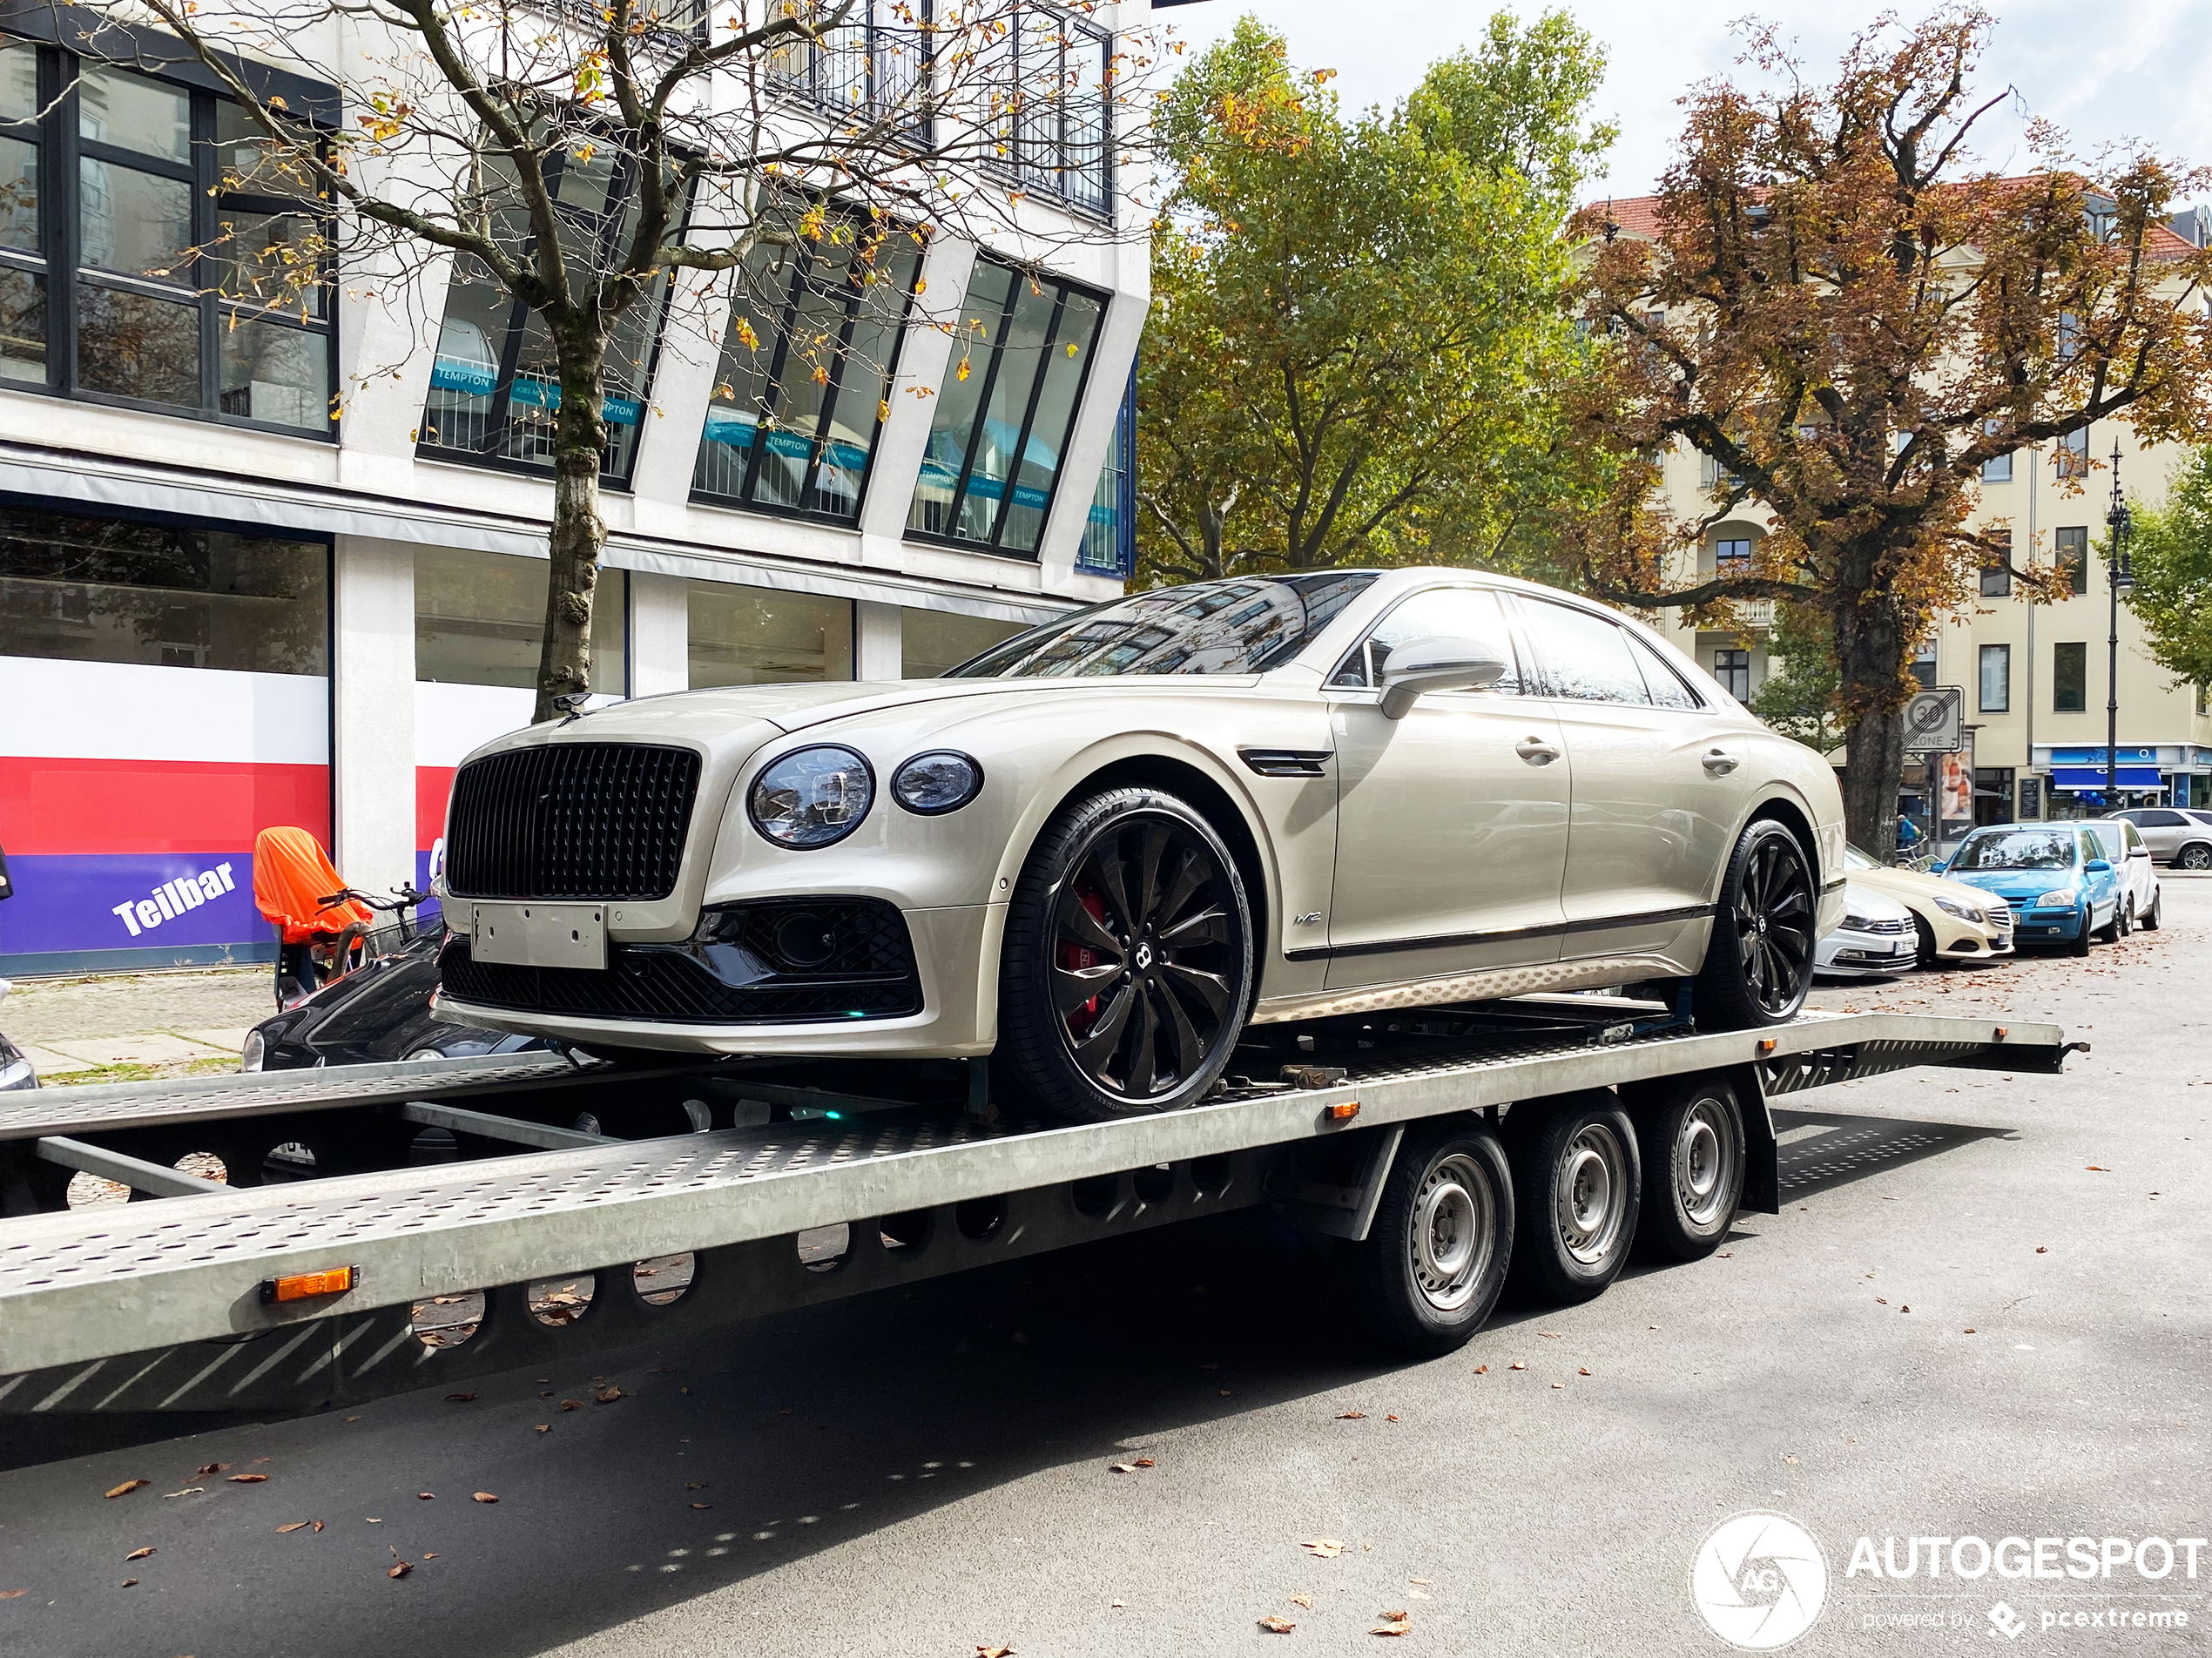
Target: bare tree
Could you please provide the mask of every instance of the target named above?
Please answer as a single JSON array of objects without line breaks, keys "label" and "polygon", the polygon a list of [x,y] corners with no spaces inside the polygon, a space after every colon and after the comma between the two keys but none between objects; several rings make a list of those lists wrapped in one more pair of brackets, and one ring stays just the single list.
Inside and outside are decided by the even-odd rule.
[{"label": "bare tree", "polygon": [[[523,312],[544,375],[529,390],[555,484],[548,599],[535,719],[552,718],[590,689],[591,605],[606,532],[599,496],[610,396],[640,404],[653,341],[672,293],[724,296],[713,273],[735,273],[738,344],[761,348],[743,312],[780,253],[806,250],[813,281],[877,326],[795,329],[783,348],[782,378],[826,382],[849,358],[871,356],[884,383],[898,333],[927,327],[974,337],[990,324],[907,300],[921,246],[947,234],[995,245],[1033,268],[1065,246],[1145,233],[1124,181],[1145,179],[1142,98],[1150,37],[1096,24],[1102,0],[248,0],[212,10],[192,0],[118,0],[74,17],[78,50],[116,62],[146,55],[150,19],[217,78],[240,112],[251,141],[233,147],[223,187],[296,200],[303,225],[280,247],[212,251],[235,297],[281,308],[343,277],[356,295],[396,304],[449,259],[455,290],[475,285]],[[335,124],[288,106],[266,65],[335,88],[344,111]]]}]

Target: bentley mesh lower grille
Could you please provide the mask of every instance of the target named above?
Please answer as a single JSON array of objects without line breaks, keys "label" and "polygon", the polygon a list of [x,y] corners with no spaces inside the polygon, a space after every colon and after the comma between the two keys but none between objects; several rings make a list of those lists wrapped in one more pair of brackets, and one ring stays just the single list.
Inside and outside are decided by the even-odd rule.
[{"label": "bentley mesh lower grille", "polygon": [[922,1001],[906,924],[894,907],[868,900],[828,903],[785,901],[746,907],[710,917],[727,942],[698,940],[671,945],[612,945],[605,970],[544,967],[475,961],[468,938],[455,934],[439,959],[443,987],[455,998],[466,1002],[533,1013],[685,1023],[777,1023],[905,1016],[921,1011]]},{"label": "bentley mesh lower grille", "polygon": [[446,866],[448,882],[457,897],[655,900],[674,891],[700,775],[700,756],[688,749],[623,743],[555,742],[492,754],[460,768],[454,782]]}]

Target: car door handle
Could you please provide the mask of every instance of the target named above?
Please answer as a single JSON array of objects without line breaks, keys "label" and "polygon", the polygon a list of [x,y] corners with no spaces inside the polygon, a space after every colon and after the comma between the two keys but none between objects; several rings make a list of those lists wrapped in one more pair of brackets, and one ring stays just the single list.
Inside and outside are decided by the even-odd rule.
[{"label": "car door handle", "polygon": [[1558,746],[1532,734],[1516,745],[1516,753],[1530,765],[1541,766],[1548,765],[1560,757]]},{"label": "car door handle", "polygon": [[1725,776],[1736,770],[1741,763],[1738,758],[1718,747],[1709,751],[1702,758],[1702,764],[1709,774],[1715,777]]}]

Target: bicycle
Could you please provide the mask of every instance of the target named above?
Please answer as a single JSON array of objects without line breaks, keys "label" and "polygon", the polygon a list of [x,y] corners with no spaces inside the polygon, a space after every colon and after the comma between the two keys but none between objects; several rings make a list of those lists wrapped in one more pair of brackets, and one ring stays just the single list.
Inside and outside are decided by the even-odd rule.
[{"label": "bicycle", "polygon": [[[408,884],[392,887],[390,899],[383,899],[348,887],[315,900],[320,910],[352,900],[375,913],[394,916],[388,924],[371,927],[355,937],[315,989],[343,977],[370,960],[393,953],[418,937],[418,926],[413,913],[431,894]],[[315,992],[299,985],[296,977],[287,972],[280,927],[280,948],[274,977],[274,995],[280,1013],[297,1005]],[[287,999],[287,981],[293,986],[293,994]]]}]

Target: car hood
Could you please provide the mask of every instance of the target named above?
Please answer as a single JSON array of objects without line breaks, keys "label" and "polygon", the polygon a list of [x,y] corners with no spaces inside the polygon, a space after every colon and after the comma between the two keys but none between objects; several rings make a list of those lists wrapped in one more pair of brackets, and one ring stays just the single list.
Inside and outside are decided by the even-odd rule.
[{"label": "car hood", "polygon": [[1896,900],[1865,883],[1855,874],[1846,884],[1844,896],[1847,914],[1871,920],[1892,920],[1909,919],[1909,910]]},{"label": "car hood", "polygon": [[1917,900],[1926,901],[1945,898],[1954,903],[1977,904],[1991,889],[1968,885],[1966,880],[1904,869],[1885,869],[1871,871],[1854,871],[1850,879],[1853,884],[1870,888],[1908,904]]},{"label": "car hood", "polygon": [[2065,869],[1977,871],[1955,873],[1944,878],[1974,888],[2007,897],[2033,897],[2063,887],[2080,884],[2083,874],[2079,869]]},{"label": "car hood", "polygon": [[[1089,676],[1077,678],[1001,678],[856,681],[726,687],[670,693],[609,705],[556,730],[572,741],[617,736],[709,737],[725,741],[743,724],[758,721],[786,733],[842,718],[932,702],[1012,696],[1112,696],[1136,683],[1156,683],[1150,677]],[[1251,687],[1258,676],[1173,676],[1178,689],[1194,693]]]}]

